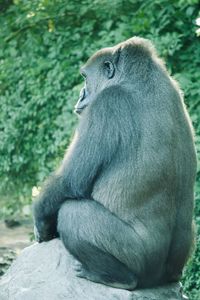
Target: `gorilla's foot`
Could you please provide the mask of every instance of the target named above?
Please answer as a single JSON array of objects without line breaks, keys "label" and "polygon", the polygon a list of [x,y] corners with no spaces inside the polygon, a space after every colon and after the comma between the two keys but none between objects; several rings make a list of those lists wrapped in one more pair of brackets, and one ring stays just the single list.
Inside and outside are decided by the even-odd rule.
[{"label": "gorilla's foot", "polygon": [[84,278],[94,282],[99,283],[116,288],[118,288],[128,290],[133,290],[136,288],[137,284],[137,280],[136,278],[132,273],[128,272],[124,274],[123,273],[123,277],[122,281],[119,281],[119,274],[115,274],[110,272],[106,272],[98,273],[90,271],[85,268],[84,268],[82,264],[78,262],[76,262],[75,267],[77,277]]}]

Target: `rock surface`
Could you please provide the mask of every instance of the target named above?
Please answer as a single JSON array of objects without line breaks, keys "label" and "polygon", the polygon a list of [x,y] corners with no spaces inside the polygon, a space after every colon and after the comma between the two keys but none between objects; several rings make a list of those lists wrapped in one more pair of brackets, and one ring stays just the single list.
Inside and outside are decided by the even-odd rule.
[{"label": "rock surface", "polygon": [[132,292],[114,288],[91,282],[87,280],[76,277],[73,265],[74,267],[75,260],[66,250],[60,240],[55,239],[49,242],[38,244],[37,243],[23,250],[21,254],[11,266],[7,273],[1,278],[0,285],[0,299],[3,300],[63,300],[136,300],[181,300],[186,299],[181,292],[181,285],[177,283],[151,289],[140,290],[136,290]]}]

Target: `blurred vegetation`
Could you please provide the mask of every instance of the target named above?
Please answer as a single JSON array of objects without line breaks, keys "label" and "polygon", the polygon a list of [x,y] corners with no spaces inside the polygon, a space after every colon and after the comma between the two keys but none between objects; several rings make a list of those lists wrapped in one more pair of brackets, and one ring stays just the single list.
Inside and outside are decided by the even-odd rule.
[{"label": "blurred vegetation", "polygon": [[[198,22],[200,7],[199,0],[151,0],[147,1],[139,0],[114,0],[110,1],[102,0],[34,0],[0,0],[0,139],[0,173],[1,217],[12,215],[19,211],[31,201],[31,191],[33,186],[38,186],[59,163],[69,142],[76,123],[76,118],[73,113],[73,107],[77,99],[82,82],[79,72],[80,67],[92,53],[103,47],[111,46],[135,35],[149,38],[154,42],[161,56],[166,62],[168,69],[179,82],[185,94],[185,98],[196,132],[196,142],[198,157],[200,152],[200,42]],[[198,170],[196,188],[196,206],[195,210],[197,229],[197,245],[193,258],[188,265],[183,281],[185,290],[189,295],[191,300],[200,300],[200,174]]]}]

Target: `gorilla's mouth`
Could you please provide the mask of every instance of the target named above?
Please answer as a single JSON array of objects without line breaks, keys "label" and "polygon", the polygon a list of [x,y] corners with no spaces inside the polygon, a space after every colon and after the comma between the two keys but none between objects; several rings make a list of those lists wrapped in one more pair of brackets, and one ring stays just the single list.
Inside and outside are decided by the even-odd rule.
[{"label": "gorilla's mouth", "polygon": [[80,115],[83,110],[84,109],[76,108],[75,107],[74,112],[79,115]]},{"label": "gorilla's mouth", "polygon": [[80,107],[82,108],[78,107],[75,106],[74,111],[76,114],[80,115],[82,112],[88,105],[83,105],[85,106]]}]

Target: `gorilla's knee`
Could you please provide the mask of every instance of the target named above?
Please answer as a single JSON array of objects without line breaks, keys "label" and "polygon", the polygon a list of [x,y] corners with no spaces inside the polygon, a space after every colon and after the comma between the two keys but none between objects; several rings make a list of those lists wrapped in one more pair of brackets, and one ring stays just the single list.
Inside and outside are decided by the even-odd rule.
[{"label": "gorilla's knee", "polygon": [[66,201],[61,207],[58,214],[57,229],[58,232],[62,240],[70,239],[68,238],[70,237],[74,238],[73,239],[78,236],[80,232],[80,228],[84,227],[84,223],[87,218],[86,216],[88,209],[87,210],[88,204],[88,200],[83,199],[85,200],[66,200]]},{"label": "gorilla's knee", "polygon": [[[74,200],[73,201],[67,200],[61,207],[58,214],[57,226],[57,230],[60,236],[61,236],[64,234],[66,234],[74,228],[69,228],[73,226],[74,222],[74,220],[73,220],[78,213],[78,206],[79,205],[75,205]],[[74,207],[76,206],[76,208]]]}]

